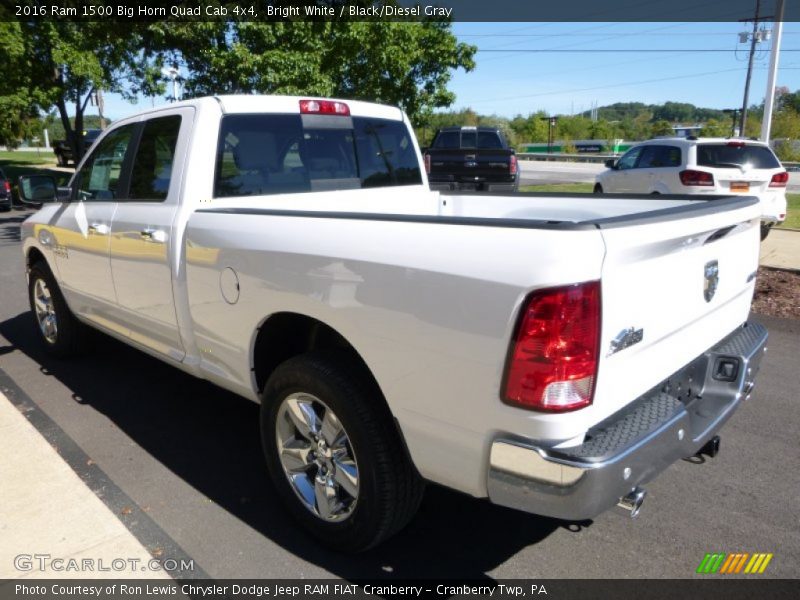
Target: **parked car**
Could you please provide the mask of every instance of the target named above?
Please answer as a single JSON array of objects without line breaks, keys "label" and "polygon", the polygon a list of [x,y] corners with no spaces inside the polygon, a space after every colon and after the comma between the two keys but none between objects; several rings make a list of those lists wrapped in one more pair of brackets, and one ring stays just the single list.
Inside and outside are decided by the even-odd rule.
[{"label": "parked car", "polygon": [[[74,162],[73,151],[71,144],[66,140],[56,140],[53,145],[53,149],[56,156],[58,165],[63,167],[68,166],[70,162]],[[82,132],[84,149],[86,153],[102,132],[104,130],[98,129],[89,129]]]},{"label": "parked car", "polygon": [[[176,367],[261,404],[260,429],[267,466],[277,494],[300,523],[329,546],[350,551],[367,549],[401,529],[415,514],[427,480],[516,509],[569,520],[591,519],[618,503],[633,516],[640,510],[645,484],[680,458],[716,453],[720,428],[751,393],[768,334],[762,326],[747,322],[758,264],[759,205],[755,198],[734,196],[709,202],[698,196],[555,197],[538,194],[443,194],[429,190],[422,157],[407,117],[398,108],[355,101],[247,95],[193,99],[120,120],[103,134],[62,191],[45,175],[20,178],[20,195],[50,200],[21,226],[34,331],[49,354],[65,358],[87,347],[87,328],[96,328]],[[694,490],[713,499],[714,489]]]},{"label": "parked car", "polygon": [[772,150],[766,143],[751,140],[722,138],[690,138],[653,139],[635,146],[617,160],[611,160],[606,163],[608,170],[596,176],[595,193],[696,194],[737,194],[759,197],[762,209],[761,239],[766,238],[772,226],[785,220],[787,211],[786,190],[789,176]]},{"label": "parked car", "polygon": [[1,168],[0,170],[0,210],[5,211],[11,210],[13,201],[12,196],[11,183]]},{"label": "parked car", "polygon": [[509,147],[501,131],[496,127],[449,127],[438,130],[431,145],[424,153],[424,160],[430,186],[433,190],[481,190],[497,192],[517,191],[519,178],[517,158],[513,149]]}]

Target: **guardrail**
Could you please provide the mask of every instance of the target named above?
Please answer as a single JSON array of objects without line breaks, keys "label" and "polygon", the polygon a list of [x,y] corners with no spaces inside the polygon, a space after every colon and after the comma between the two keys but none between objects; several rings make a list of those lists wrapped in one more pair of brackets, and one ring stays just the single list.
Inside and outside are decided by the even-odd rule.
[{"label": "guardrail", "polygon": [[547,161],[572,162],[603,163],[607,160],[617,158],[621,155],[609,154],[593,154],[573,153],[569,154],[563,153],[552,153],[548,154],[534,153],[517,153],[516,156],[522,160]]},{"label": "guardrail", "polygon": [[[547,154],[537,153],[517,153],[516,155],[520,160],[567,162],[604,163],[606,160],[619,158],[620,154],[602,154],[566,153],[551,153]],[[800,171],[800,162],[790,161],[782,161],[781,163],[788,171]]]}]

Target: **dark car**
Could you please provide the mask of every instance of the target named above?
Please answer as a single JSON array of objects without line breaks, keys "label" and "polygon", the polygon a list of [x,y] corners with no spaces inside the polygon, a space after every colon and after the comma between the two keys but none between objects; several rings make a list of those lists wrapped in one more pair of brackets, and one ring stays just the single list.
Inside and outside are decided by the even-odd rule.
[{"label": "dark car", "polygon": [[[54,152],[57,158],[58,165],[63,167],[68,165],[71,162],[75,162],[73,158],[73,152],[71,144],[66,140],[59,140],[54,142]],[[83,149],[85,153],[104,130],[101,129],[89,129],[83,131]]]},{"label": "dark car", "polygon": [[10,182],[4,173],[2,169],[0,169],[0,210],[5,211],[11,210],[12,206],[12,194]]},{"label": "dark car", "polygon": [[515,192],[518,188],[518,165],[514,150],[510,148],[500,130],[492,127],[448,127],[438,130],[431,145],[424,153],[425,164],[431,190],[482,190],[500,192]]}]

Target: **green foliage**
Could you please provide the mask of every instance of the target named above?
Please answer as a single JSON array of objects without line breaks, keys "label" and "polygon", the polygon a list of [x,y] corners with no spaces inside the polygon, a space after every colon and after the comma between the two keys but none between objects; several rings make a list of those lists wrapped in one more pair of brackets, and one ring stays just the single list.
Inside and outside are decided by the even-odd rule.
[{"label": "green foliage", "polygon": [[651,131],[651,136],[670,136],[674,135],[674,131],[669,121],[665,120],[659,120],[652,124]]},{"label": "green foliage", "polygon": [[291,21],[285,22],[172,23],[168,22],[151,24],[146,36],[152,48],[162,49],[155,54],[165,63],[182,66],[191,74],[184,85],[184,97],[231,93],[305,94],[369,100],[401,106],[417,125],[427,125],[433,109],[449,107],[456,98],[447,88],[453,69],[473,69],[476,47],[458,42],[450,30],[450,24],[430,21],[418,22],[324,22]]},{"label": "green foliage", "polygon": [[[131,23],[122,30],[102,22],[69,23],[52,19],[22,23],[0,22],[0,139],[5,140],[23,135],[26,120],[55,107],[65,131],[85,129],[84,113],[94,89],[117,92],[129,99],[162,94],[167,90],[160,70],[166,65],[178,66],[189,75],[184,83],[184,97],[230,93],[260,93],[318,95],[369,100],[401,106],[418,125],[424,124],[434,110],[451,106],[456,96],[446,88],[454,69],[472,70],[476,47],[458,42],[447,23],[429,21],[419,22],[312,22],[308,21],[254,22],[171,22]],[[74,120],[69,119],[68,105],[72,105]]]},{"label": "green foliage", "polygon": [[731,127],[725,123],[714,119],[709,119],[702,128],[699,133],[700,136],[707,137],[726,137],[730,135]]}]

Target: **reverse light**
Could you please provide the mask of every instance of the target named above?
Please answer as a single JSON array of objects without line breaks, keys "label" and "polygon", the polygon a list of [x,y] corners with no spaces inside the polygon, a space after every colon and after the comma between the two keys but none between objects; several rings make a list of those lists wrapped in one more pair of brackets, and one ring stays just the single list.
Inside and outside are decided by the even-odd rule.
[{"label": "reverse light", "polygon": [[788,182],[789,176],[788,172],[784,171],[773,175],[769,184],[769,187],[774,188],[785,188]]},{"label": "reverse light", "polygon": [[350,116],[350,111],[349,106],[345,103],[337,101],[304,99],[299,102],[301,114],[316,114],[342,116]]},{"label": "reverse light", "polygon": [[712,174],[707,172],[692,170],[684,170],[679,173],[679,177],[682,184],[686,186],[705,186],[710,187],[714,185],[714,179]]},{"label": "reverse light", "polygon": [[509,174],[514,175],[517,173],[518,165],[517,158],[513,153],[510,157],[509,162]]},{"label": "reverse light", "polygon": [[503,397],[506,402],[522,408],[555,412],[571,411],[590,405],[593,399],[599,356],[601,320],[601,293],[599,280],[574,285],[540,290],[531,295],[524,306],[521,321],[515,335],[507,369]]}]

